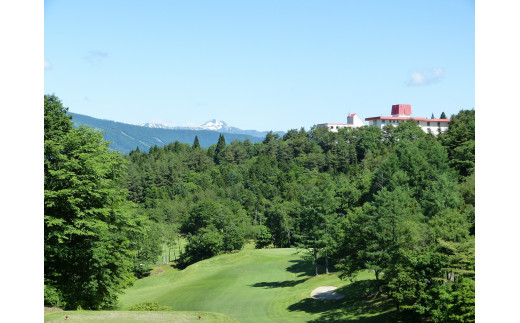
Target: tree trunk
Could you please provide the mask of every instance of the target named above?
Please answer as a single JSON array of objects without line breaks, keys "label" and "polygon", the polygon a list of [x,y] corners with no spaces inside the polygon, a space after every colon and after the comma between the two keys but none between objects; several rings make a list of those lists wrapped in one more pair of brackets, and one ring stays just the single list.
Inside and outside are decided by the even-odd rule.
[{"label": "tree trunk", "polygon": [[[164,256],[163,255],[164,262],[162,263],[166,263],[164,264],[168,263],[167,259],[166,258],[166,254],[167,253],[163,252]],[[166,243],[165,246],[164,250],[165,252],[168,247]]]},{"label": "tree trunk", "polygon": [[328,265],[328,251],[326,248],[325,252],[326,252],[325,258],[326,274],[329,274]]},{"label": "tree trunk", "polygon": [[317,250],[316,248],[312,248],[314,249],[314,254],[315,270],[315,275],[318,276],[319,276],[318,271],[317,255]]},{"label": "tree trunk", "polygon": [[178,237],[178,242],[179,254],[179,258],[181,254],[181,249],[180,238],[180,234]]},{"label": "tree trunk", "polygon": [[376,278],[376,280],[378,283],[378,293],[381,294],[382,294],[383,281],[382,283],[379,278],[380,271],[376,270],[374,270]]}]

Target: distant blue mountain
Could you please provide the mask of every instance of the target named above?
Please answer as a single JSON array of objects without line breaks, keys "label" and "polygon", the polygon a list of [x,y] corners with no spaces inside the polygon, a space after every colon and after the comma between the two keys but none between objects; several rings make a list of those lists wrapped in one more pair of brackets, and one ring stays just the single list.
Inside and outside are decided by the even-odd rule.
[{"label": "distant blue mountain", "polygon": [[109,120],[99,119],[84,115],[68,112],[68,114],[72,116],[72,120],[75,126],[84,125],[102,132],[105,140],[111,142],[110,147],[111,149],[122,152],[126,154],[138,147],[142,151],[147,151],[155,145],[162,146],[177,141],[192,144],[196,135],[197,136],[201,147],[206,148],[218,142],[219,134],[223,134],[228,144],[235,140],[243,141],[247,139],[254,143],[260,142],[265,138],[245,134],[233,133],[226,133],[225,131],[203,130],[172,128],[155,128],[144,126],[133,125]]},{"label": "distant blue mountain", "polygon": [[[192,127],[173,127],[161,124],[150,123],[140,124],[143,126],[153,128],[172,129],[195,130],[208,130],[217,131],[221,133],[239,134],[243,134],[264,139],[269,132],[270,131],[245,130],[234,127],[229,126],[226,122],[214,119],[202,123],[198,126]],[[281,138],[285,133],[282,131],[274,131],[273,133],[278,134]]]}]

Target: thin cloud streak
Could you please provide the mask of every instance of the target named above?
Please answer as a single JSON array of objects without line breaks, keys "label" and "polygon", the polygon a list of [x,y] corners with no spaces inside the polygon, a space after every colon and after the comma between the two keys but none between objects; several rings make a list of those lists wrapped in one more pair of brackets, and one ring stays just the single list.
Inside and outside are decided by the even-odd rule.
[{"label": "thin cloud streak", "polygon": [[101,51],[95,50],[91,50],[85,58],[89,63],[94,64],[99,64],[100,62],[108,57],[108,53]]},{"label": "thin cloud streak", "polygon": [[437,68],[432,67],[421,70],[413,70],[410,72],[409,79],[404,83],[408,86],[423,86],[433,84],[438,82],[442,79],[444,75],[444,70],[441,68]]}]

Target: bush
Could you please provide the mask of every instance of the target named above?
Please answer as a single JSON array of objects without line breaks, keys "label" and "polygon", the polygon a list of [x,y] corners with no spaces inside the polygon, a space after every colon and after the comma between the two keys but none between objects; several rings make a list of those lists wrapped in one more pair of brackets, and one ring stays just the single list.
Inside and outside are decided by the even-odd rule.
[{"label": "bush", "polygon": [[270,245],[272,240],[272,236],[269,230],[266,226],[262,225],[260,225],[258,229],[258,232],[256,236],[255,243],[255,247],[258,249],[264,248]]},{"label": "bush", "polygon": [[156,302],[144,302],[136,304],[129,309],[131,311],[167,311],[171,310],[171,308],[167,306],[161,306]]},{"label": "bush", "polygon": [[219,254],[219,252],[223,251],[223,236],[213,227],[200,229],[196,235],[189,234],[187,239],[188,241],[184,253],[181,254],[180,259],[180,263],[181,267],[185,267],[199,261],[210,258]]},{"label": "bush", "polygon": [[133,270],[134,275],[139,279],[150,275],[151,267],[150,265],[141,263],[139,264],[134,265]]},{"label": "bush", "polygon": [[242,249],[245,243],[245,232],[239,226],[232,225],[227,228],[223,235],[223,249],[225,252],[229,252]]},{"label": "bush", "polygon": [[66,304],[66,303],[63,299],[62,293],[59,290],[52,286],[48,285],[44,285],[44,305],[49,306],[63,308]]}]

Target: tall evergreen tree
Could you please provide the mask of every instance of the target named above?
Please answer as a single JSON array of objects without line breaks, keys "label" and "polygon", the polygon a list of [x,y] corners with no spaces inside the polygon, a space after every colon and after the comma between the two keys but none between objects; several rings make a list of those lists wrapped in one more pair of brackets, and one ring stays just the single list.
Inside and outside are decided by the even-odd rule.
[{"label": "tall evergreen tree", "polygon": [[440,116],[440,119],[447,119],[447,117],[445,113],[443,111]]},{"label": "tall evergreen tree", "polygon": [[315,268],[315,275],[318,276],[318,258],[321,254],[325,256],[325,269],[328,274],[328,256],[331,249],[331,239],[332,225],[336,216],[335,211],[338,205],[335,196],[335,187],[328,174],[318,175],[318,178],[310,178],[306,180],[300,196],[301,202],[301,220],[300,224],[301,230],[299,247],[303,250],[304,259],[313,263]]},{"label": "tall evergreen tree", "polygon": [[223,134],[219,134],[219,139],[216,146],[214,156],[214,161],[216,164],[220,164],[225,160],[225,156],[224,152],[226,147],[226,143],[225,138]]},{"label": "tall evergreen tree", "polygon": [[201,148],[200,147],[198,136],[196,135],[193,143],[192,148],[197,149]]}]

